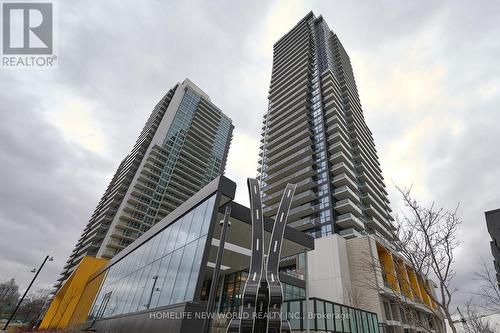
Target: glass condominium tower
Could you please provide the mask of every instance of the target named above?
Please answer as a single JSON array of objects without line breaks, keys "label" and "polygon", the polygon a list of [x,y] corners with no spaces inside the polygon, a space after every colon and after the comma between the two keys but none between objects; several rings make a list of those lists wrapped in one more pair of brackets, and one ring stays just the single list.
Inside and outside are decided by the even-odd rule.
[{"label": "glass condominium tower", "polygon": [[336,34],[332,32],[322,17],[316,17],[311,11],[286,34],[274,44],[273,64],[268,109],[263,121],[258,174],[260,175],[265,215],[275,216],[283,190],[288,182],[297,184],[289,220],[290,225],[318,237],[336,233],[348,238],[367,233],[376,233],[387,239],[392,239],[393,224],[383,177],[371,132],[365,121],[349,57]]},{"label": "glass condominium tower", "polygon": [[188,79],[169,90],[154,108],[130,154],[122,161],[66,263],[56,286],[58,289],[70,275],[84,256],[88,255],[102,258],[111,258],[218,176],[224,173],[226,161],[234,127],[231,120],[211,102],[209,96]]}]

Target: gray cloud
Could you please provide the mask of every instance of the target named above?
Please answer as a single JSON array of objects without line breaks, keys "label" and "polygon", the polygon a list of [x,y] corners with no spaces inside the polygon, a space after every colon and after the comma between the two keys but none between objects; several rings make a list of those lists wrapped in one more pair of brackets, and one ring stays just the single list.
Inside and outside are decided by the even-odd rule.
[{"label": "gray cloud", "polygon": [[30,277],[28,272],[31,268],[39,265],[46,253],[54,254],[58,260],[58,267],[49,266],[42,276],[44,285],[54,278],[62,265],[69,249],[74,243],[86,222],[82,217],[89,214],[98,200],[98,193],[102,191],[109,176],[106,171],[112,166],[112,162],[74,145],[68,144],[58,130],[40,117],[39,112],[41,101],[39,96],[21,91],[11,94],[13,81],[7,82],[1,80],[0,85],[1,106],[0,119],[0,163],[2,170],[0,192],[0,228],[1,232],[0,257],[2,264],[0,280],[15,274],[23,284]]},{"label": "gray cloud", "polygon": [[[177,82],[189,77],[210,94],[214,102],[232,116],[240,130],[252,131],[260,122],[259,114],[264,108],[266,91],[248,80],[254,76],[255,61],[249,51],[253,42],[252,31],[259,22],[259,14],[268,7],[265,1],[253,9],[246,8],[246,4],[228,3],[222,9],[202,3],[179,2],[166,5],[160,2],[151,2],[147,5],[109,1],[111,2],[58,3],[57,44],[58,68],[50,71],[5,71],[1,72],[0,139],[0,160],[2,167],[0,197],[0,224],[2,239],[0,243],[0,280],[15,275],[23,287],[31,277],[29,270],[41,261],[45,253],[55,254],[56,260],[39,278],[38,286],[51,286],[55,280],[119,161],[128,153],[147,117],[159,98]],[[86,144],[94,139],[102,143],[103,149],[89,150]],[[82,116],[89,124],[77,122]],[[73,130],[85,132],[75,137]],[[243,94],[239,89],[253,89]],[[92,138],[94,131],[102,136]],[[260,71],[267,76],[267,68]]]},{"label": "gray cloud", "polygon": [[[1,71],[0,76],[0,166],[0,231],[0,280],[15,274],[24,286],[30,277],[28,270],[42,259],[45,252],[55,254],[57,261],[40,277],[39,286],[53,283],[118,163],[130,149],[154,104],[176,82],[189,77],[210,95],[213,101],[233,119],[236,126],[236,143],[248,145],[249,152],[258,144],[261,118],[266,109],[272,58],[272,44],[310,10],[323,15],[351,55],[366,119],[374,134],[395,211],[400,206],[391,181],[404,185],[413,182],[423,201],[434,200],[451,208],[459,201],[464,222],[461,236],[464,244],[457,261],[459,300],[466,298],[473,287],[470,277],[480,255],[491,260],[483,212],[500,206],[499,187],[498,123],[500,116],[495,107],[499,105],[500,47],[496,41],[500,31],[497,21],[500,5],[494,2],[483,2],[481,6],[468,1],[370,2],[252,2],[162,2],[87,1],[70,3],[58,1],[58,68],[50,71]],[[254,174],[257,156],[244,156],[231,151],[228,174],[241,177]],[[237,179],[243,191],[245,179]],[[80,121],[82,126],[75,126],[72,117]]]}]

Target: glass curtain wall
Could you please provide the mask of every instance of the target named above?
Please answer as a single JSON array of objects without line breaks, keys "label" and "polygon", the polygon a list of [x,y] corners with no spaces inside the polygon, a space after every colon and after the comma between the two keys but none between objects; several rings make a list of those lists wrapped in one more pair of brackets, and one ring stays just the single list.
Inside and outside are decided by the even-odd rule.
[{"label": "glass curtain wall", "polygon": [[214,208],[215,194],[181,217],[113,265],[100,274],[106,274],[89,316],[90,319],[98,319],[185,302],[193,300],[211,218]]}]

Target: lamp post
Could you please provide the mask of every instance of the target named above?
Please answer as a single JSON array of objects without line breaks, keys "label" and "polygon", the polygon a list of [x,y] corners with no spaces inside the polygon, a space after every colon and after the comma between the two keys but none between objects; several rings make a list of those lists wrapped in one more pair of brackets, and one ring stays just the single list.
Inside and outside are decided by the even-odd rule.
[{"label": "lamp post", "polygon": [[25,291],[23,295],[17,304],[13,312],[7,321],[2,330],[6,330],[9,324],[14,317],[21,304],[38,275],[43,267],[47,261],[53,261],[53,257],[47,255],[41,265],[38,269],[39,270],[32,270],[31,272],[36,273],[28,287]]}]

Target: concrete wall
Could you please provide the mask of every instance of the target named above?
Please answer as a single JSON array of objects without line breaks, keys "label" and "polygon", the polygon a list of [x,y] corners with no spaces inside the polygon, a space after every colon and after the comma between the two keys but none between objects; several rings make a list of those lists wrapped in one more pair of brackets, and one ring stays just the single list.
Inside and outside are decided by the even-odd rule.
[{"label": "concrete wall", "polygon": [[346,244],[346,240],[340,236],[336,234],[316,239],[315,240],[315,250],[308,252],[308,285],[310,297],[316,297],[335,302],[348,305],[352,305],[350,274],[350,270],[347,253]]},{"label": "concrete wall", "polygon": [[[403,333],[403,328],[398,307],[393,311],[389,322],[384,309],[384,301],[389,302],[397,295],[413,296],[412,292],[414,288],[422,297],[427,309],[422,305],[410,305],[421,311],[429,313],[433,306],[423,288],[416,279],[415,274],[408,270],[402,258],[395,254],[372,235],[368,235],[347,240],[338,235],[326,236],[315,240],[315,250],[308,252],[308,287],[310,297],[316,297],[351,306],[376,313],[380,323],[388,323],[395,326],[397,333]],[[384,271],[387,281],[385,286],[382,271]],[[399,289],[402,283],[403,290]]]},{"label": "concrete wall", "polygon": [[378,289],[383,283],[382,276],[377,263],[378,257],[375,241],[369,236],[367,237],[354,238],[346,241],[347,256],[350,263],[352,293],[354,306],[359,308],[377,313],[379,321],[383,321],[385,316],[381,299]]}]

